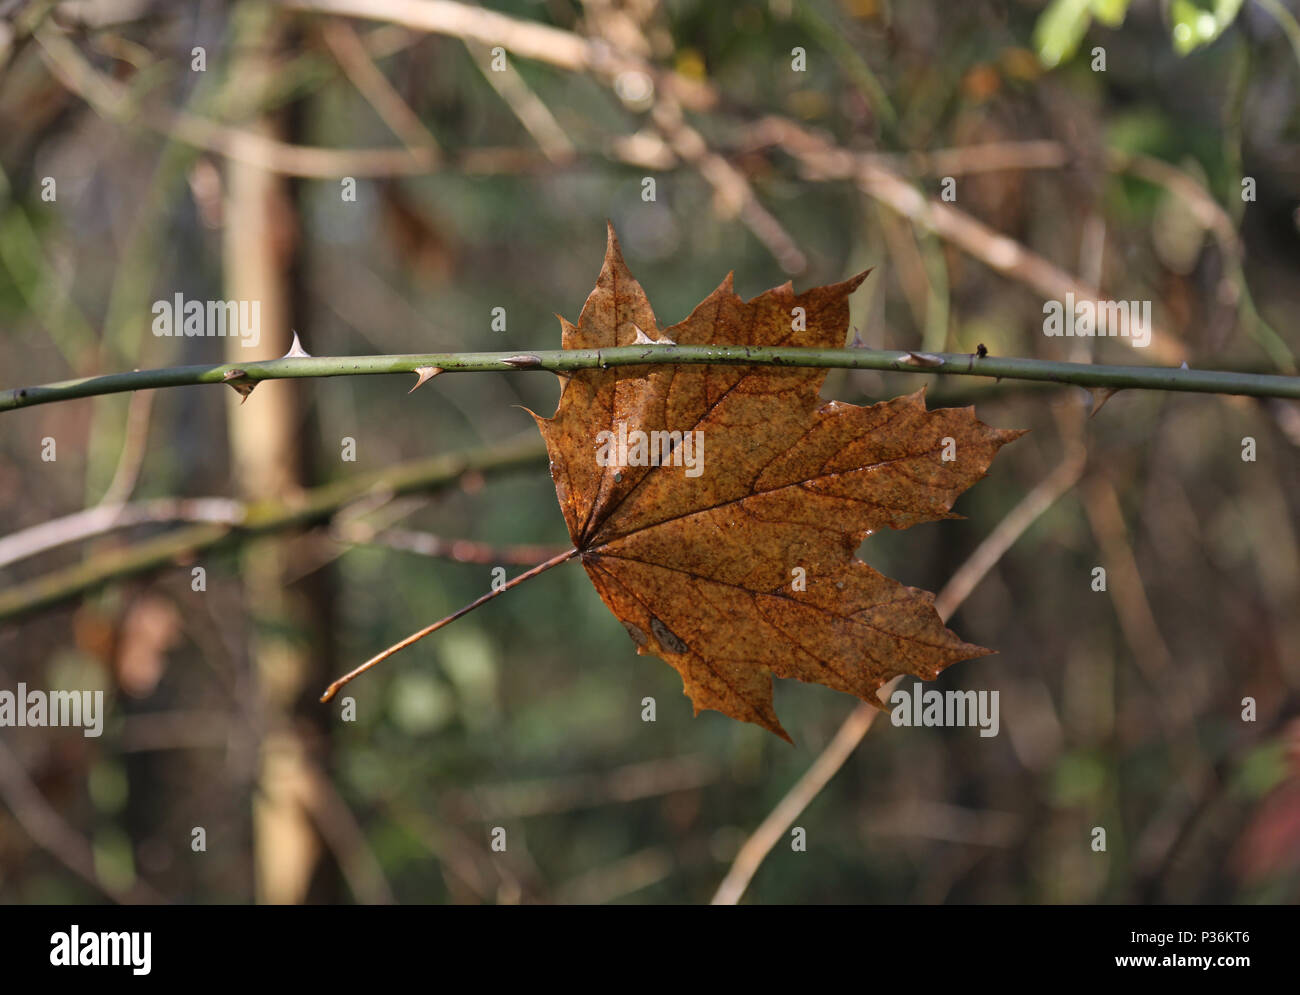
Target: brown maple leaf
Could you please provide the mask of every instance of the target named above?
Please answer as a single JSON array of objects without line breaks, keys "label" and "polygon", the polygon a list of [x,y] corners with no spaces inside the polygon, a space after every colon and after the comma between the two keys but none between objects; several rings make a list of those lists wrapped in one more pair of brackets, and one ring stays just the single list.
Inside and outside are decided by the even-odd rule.
[{"label": "brown maple leaf", "polygon": [[[924,391],[865,407],[818,399],[826,370],[757,366],[647,365],[574,372],[566,378],[556,414],[536,420],[547,445],[558,498],[575,548],[598,593],[644,653],[658,655],[678,670],[696,711],[714,709],[789,738],[773,710],[771,675],[824,684],[880,706],[875,691],[899,673],[930,680],[951,663],[993,652],[964,642],[942,624],[929,593],[892,581],[853,556],[863,538],[881,529],[951,517],[954,498],[982,477],[1000,447],[1023,433],[988,428],[968,409],[925,410]],[[611,225],[603,269],[576,326],[561,318],[564,349],[601,348],[652,342],[833,348],[846,343],[849,295],[868,274],[795,295],[789,282],[746,302],[733,292],[731,275],[682,322],[661,331],[643,289],[627,269]]]}]

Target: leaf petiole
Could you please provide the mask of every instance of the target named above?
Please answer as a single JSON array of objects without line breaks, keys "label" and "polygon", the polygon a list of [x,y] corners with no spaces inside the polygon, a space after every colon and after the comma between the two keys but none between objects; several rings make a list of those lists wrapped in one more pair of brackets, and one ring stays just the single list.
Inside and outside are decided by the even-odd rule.
[{"label": "leaf petiole", "polygon": [[494,589],[453,613],[406,637],[368,660],[350,672],[336,680],[328,687],[319,700],[323,703],[329,702],[341,688],[379,663],[437,630],[467,614],[488,601],[523,582],[569,560],[578,555],[578,549],[573,548],[551,558],[517,576],[500,587]]}]

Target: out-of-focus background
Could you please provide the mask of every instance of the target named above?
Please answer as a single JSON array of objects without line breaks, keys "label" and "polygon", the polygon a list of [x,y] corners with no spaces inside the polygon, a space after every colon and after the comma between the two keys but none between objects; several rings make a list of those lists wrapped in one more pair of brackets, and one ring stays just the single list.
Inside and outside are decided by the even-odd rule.
[{"label": "out-of-focus background", "polygon": [[[836,370],[823,394],[862,404],[929,385],[931,405],[974,403],[986,423],[1031,429],[955,507],[965,518],[870,538],[859,555],[900,581],[939,592],[957,633],[999,654],[952,666],[937,687],[1000,691],[1000,730],[896,728],[826,688],[779,681],[777,707],[797,746],[709,711],[695,718],[674,671],[635,649],[574,563],[513,590],[348,687],[354,711],[315,701],[330,678],[487,590],[496,566],[513,575],[567,540],[528,407],[549,414],[559,392],[551,374],[446,374],[408,397],[409,375],[264,383],[246,401],[218,384],[81,400],[0,414],[0,689],[103,689],[105,730],[0,728],[0,899],[4,902],[707,902],[718,889],[750,902],[1291,902],[1300,894],[1300,409],[1293,403],[1138,391],[1097,399],[1078,389]],[[1300,32],[1295,1],[915,0],[503,0],[486,7],[414,0],[296,0],[290,3],[0,2],[0,387],[123,370],[282,356],[296,332],[313,355],[553,348],[595,283],[610,218],[663,326],[680,319],[732,269],[744,297],[791,279],[802,289],[874,268],[852,301],[855,334],[872,347],[1293,373],[1300,336]],[[1066,297],[1153,301],[1153,343],[1045,337],[1042,305]],[[259,300],[262,342],[152,334],[155,301]],[[255,540],[235,522],[272,524]],[[793,820],[772,812],[792,790]]]}]

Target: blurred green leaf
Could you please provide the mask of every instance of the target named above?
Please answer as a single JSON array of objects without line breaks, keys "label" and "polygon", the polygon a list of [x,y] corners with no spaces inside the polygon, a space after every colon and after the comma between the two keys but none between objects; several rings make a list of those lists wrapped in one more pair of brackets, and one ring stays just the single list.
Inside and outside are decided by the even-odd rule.
[{"label": "blurred green leaf", "polygon": [[447,631],[436,649],[443,669],[455,688],[463,718],[470,727],[479,728],[489,725],[495,720],[497,709],[497,652],[494,644],[484,631],[471,625]]},{"label": "blurred green leaf", "polygon": [[1056,803],[1061,806],[1080,804],[1098,796],[1105,785],[1107,778],[1107,770],[1103,759],[1093,752],[1081,750],[1062,755],[1054,772],[1052,788],[1052,794]]},{"label": "blurred green leaf", "polygon": [[88,789],[92,799],[98,809],[109,814],[116,814],[122,811],[126,804],[128,796],[128,781],[124,766],[110,759],[101,759],[90,768],[88,779]]},{"label": "blurred green leaf", "polygon": [[1287,777],[1288,769],[1286,744],[1278,742],[1272,742],[1257,747],[1247,754],[1240,767],[1234,780],[1234,787],[1251,798],[1258,799],[1269,793]]},{"label": "blurred green leaf", "polygon": [[392,682],[390,693],[390,708],[394,721],[408,733],[416,734],[433,732],[445,725],[455,714],[456,706],[451,694],[436,678],[418,671],[407,671],[399,674]]},{"label": "blurred green leaf", "polygon": [[1117,27],[1122,23],[1126,15],[1130,0],[1091,0],[1091,13],[1097,20],[1110,27]]},{"label": "blurred green leaf", "polygon": [[115,826],[109,826],[94,834],[92,845],[95,874],[103,886],[110,889],[124,891],[135,885],[136,875],[132,842],[123,830]]},{"label": "blurred green leaf", "polygon": [[1170,9],[1173,45],[1179,55],[1186,55],[1197,48],[1209,44],[1218,38],[1235,19],[1241,8],[1242,0],[1217,0],[1197,2],[1193,0],[1173,0]]},{"label": "blurred green leaf", "polygon": [[1035,26],[1033,43],[1041,61],[1049,67],[1058,65],[1073,55],[1091,22],[1091,10],[1094,0],[1054,0],[1040,16]]}]

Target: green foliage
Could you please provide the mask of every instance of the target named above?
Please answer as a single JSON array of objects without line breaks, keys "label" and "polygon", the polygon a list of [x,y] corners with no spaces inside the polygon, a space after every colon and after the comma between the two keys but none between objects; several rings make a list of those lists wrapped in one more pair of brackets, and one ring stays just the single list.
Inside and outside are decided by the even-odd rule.
[{"label": "green foliage", "polygon": [[1130,0],[1053,0],[1040,16],[1034,31],[1034,44],[1041,60],[1047,66],[1055,66],[1071,58],[1085,35],[1094,17],[1107,26],[1114,27],[1122,23]]},{"label": "green foliage", "polygon": [[1242,0],[1172,0],[1170,7],[1171,32],[1174,48],[1181,55],[1186,55],[1200,47],[1208,45],[1218,38],[1236,18],[1242,6]]},{"label": "green foliage", "polygon": [[[1053,0],[1039,17],[1034,30],[1034,46],[1044,65],[1051,67],[1069,60],[1075,53],[1094,19],[1108,27],[1119,27],[1125,19],[1130,0]],[[1214,42],[1235,20],[1242,6],[1242,0],[1172,0],[1169,6],[1170,31],[1173,48],[1181,56]]]}]

